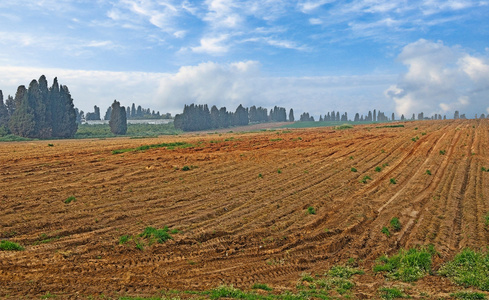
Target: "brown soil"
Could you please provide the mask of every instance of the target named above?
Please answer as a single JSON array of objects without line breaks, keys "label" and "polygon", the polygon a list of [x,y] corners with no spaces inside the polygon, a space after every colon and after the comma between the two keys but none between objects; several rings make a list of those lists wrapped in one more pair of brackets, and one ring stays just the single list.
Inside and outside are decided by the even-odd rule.
[{"label": "brown soil", "polygon": [[[441,255],[435,259],[434,270],[465,247],[481,248],[489,244],[489,233],[484,224],[484,217],[489,211],[489,172],[482,172],[481,167],[489,168],[489,120],[447,120],[404,123],[405,128],[377,128],[373,125],[357,126],[353,129],[335,131],[329,128],[265,131],[250,133],[193,134],[147,139],[70,140],[0,143],[0,237],[24,245],[25,251],[0,251],[0,297],[31,298],[50,293],[62,298],[133,295],[152,296],[163,290],[207,290],[226,283],[248,291],[253,283],[266,283],[277,291],[294,290],[301,273],[323,273],[333,266],[354,258],[367,274],[355,276],[354,297],[375,298],[379,287],[394,284],[371,270],[376,258],[383,254],[394,254],[402,247],[433,244]],[[123,234],[136,236],[149,226],[160,228],[166,226],[180,230],[167,243],[146,245],[143,251],[136,249],[134,241],[120,246],[119,239]],[[405,285],[411,296],[416,297],[423,293],[445,297],[461,288],[438,276],[427,276],[413,285]],[[159,148],[114,155],[112,150],[166,142],[188,142],[194,147],[173,149]],[[394,217],[399,217],[403,229],[387,238],[380,230]],[[76,202],[63,203],[70,196],[76,196]],[[360,182],[365,175],[372,177],[366,184]],[[314,207],[316,214],[308,214],[308,207]],[[395,177],[397,184],[389,183]]]}]

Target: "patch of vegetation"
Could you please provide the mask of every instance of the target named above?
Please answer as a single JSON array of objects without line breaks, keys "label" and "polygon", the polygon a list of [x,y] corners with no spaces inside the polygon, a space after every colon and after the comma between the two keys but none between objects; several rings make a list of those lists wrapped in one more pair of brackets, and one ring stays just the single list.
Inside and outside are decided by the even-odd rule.
[{"label": "patch of vegetation", "polygon": [[11,134],[1,136],[0,134],[0,142],[9,142],[26,141],[31,141],[35,139],[27,138],[26,138],[18,136]]},{"label": "patch of vegetation", "polygon": [[74,196],[71,196],[69,197],[65,200],[64,201],[65,204],[68,204],[77,200],[76,199]]},{"label": "patch of vegetation", "polygon": [[351,169],[352,172],[357,172],[357,169],[353,167]]},{"label": "patch of vegetation", "polygon": [[171,150],[177,148],[187,148],[194,147],[194,145],[184,142],[176,142],[172,143],[163,143],[159,144],[145,145],[135,148],[130,148],[113,150],[111,154],[120,154],[128,152],[141,151],[158,148],[165,148],[169,150]]},{"label": "patch of vegetation", "polygon": [[456,283],[467,287],[472,286],[484,291],[489,291],[489,253],[478,252],[468,248],[456,255],[452,261],[450,261],[441,267],[438,273],[449,278]]},{"label": "patch of vegetation", "polygon": [[445,155],[446,154],[446,150],[440,150],[439,153],[441,155]]},{"label": "patch of vegetation", "polygon": [[315,208],[311,206],[309,207],[308,208],[308,213],[313,215],[316,214]]},{"label": "patch of vegetation", "polygon": [[382,168],[379,166],[378,166],[375,168],[375,172],[381,172]]},{"label": "patch of vegetation", "polygon": [[378,126],[375,128],[392,128],[403,127],[401,128],[406,127],[402,124],[398,124],[396,125],[392,125]]},{"label": "patch of vegetation", "polygon": [[412,248],[408,250],[402,249],[395,255],[389,258],[385,255],[381,256],[377,261],[380,262],[373,267],[374,272],[387,272],[386,276],[390,278],[407,282],[415,281],[431,272],[432,257],[436,252],[433,246],[431,245],[426,248],[424,247],[418,248]]},{"label": "patch of vegetation", "polygon": [[[182,133],[182,131],[174,128],[173,123],[166,124],[127,124],[127,129],[126,136],[133,137],[153,137],[163,135],[176,135]],[[74,137],[78,139],[91,138],[107,138],[116,136],[111,132],[108,124],[82,124],[78,126],[78,129]]]},{"label": "patch of vegetation", "polygon": [[281,138],[277,138],[275,139],[270,139],[270,142],[275,142],[284,140]]},{"label": "patch of vegetation", "polygon": [[354,128],[354,126],[350,124],[341,124],[343,125],[335,126],[334,129],[337,130],[341,130]]},{"label": "patch of vegetation", "polygon": [[390,225],[394,231],[400,231],[402,226],[401,225],[401,224],[398,218],[397,217],[393,217],[390,221]]},{"label": "patch of vegetation", "polygon": [[189,166],[185,165],[186,166],[183,166],[181,170],[184,171],[188,171],[198,168],[198,167],[193,165]]},{"label": "patch of vegetation", "polygon": [[153,227],[146,227],[144,231],[140,234],[136,236],[130,235],[123,235],[119,237],[119,244],[124,245],[132,242],[135,246],[135,248],[140,250],[144,250],[145,245],[150,246],[155,243],[162,243],[174,238],[170,235],[180,232],[176,229],[171,230],[166,226],[161,229],[157,229]]},{"label": "patch of vegetation", "polygon": [[395,287],[391,288],[381,287],[379,290],[380,297],[383,299],[393,299],[404,298],[408,298],[408,296],[407,295],[403,293],[403,291]]},{"label": "patch of vegetation", "polygon": [[414,143],[415,142],[420,139],[419,138],[418,136],[417,136],[411,139]]},{"label": "patch of vegetation", "polygon": [[430,175],[432,175],[431,171],[429,170],[430,169],[426,170],[425,174]]},{"label": "patch of vegetation", "polygon": [[481,171],[484,172],[489,172],[489,168],[481,167]]},{"label": "patch of vegetation", "polygon": [[278,169],[277,172],[279,174],[283,173],[282,172],[281,169]]},{"label": "patch of vegetation", "polygon": [[54,144],[50,143],[49,142],[48,147],[54,147]]},{"label": "patch of vegetation", "polygon": [[61,238],[60,236],[52,237],[48,237],[48,235],[44,233],[43,233],[39,236],[39,240],[33,243],[33,245],[36,245],[48,243],[52,241],[57,240]]},{"label": "patch of vegetation", "polygon": [[271,291],[274,289],[265,284],[256,283],[254,284],[253,284],[251,288],[254,289],[258,289],[266,291]]},{"label": "patch of vegetation", "polygon": [[390,184],[397,184],[397,182],[395,178],[390,178]]},{"label": "patch of vegetation", "polygon": [[383,228],[382,226],[381,232],[387,236],[388,237],[390,237],[391,234],[389,228],[385,226]]},{"label": "patch of vegetation", "polygon": [[364,271],[359,269],[348,266],[344,266],[338,265],[339,266],[334,266],[328,271],[328,275],[334,277],[342,278],[347,279],[351,278],[352,276],[356,274],[360,274],[361,275],[365,273]]},{"label": "patch of vegetation", "polygon": [[260,172],[258,175],[259,178],[263,178],[263,176]]},{"label": "patch of vegetation", "polygon": [[489,212],[484,216],[485,222],[486,223],[484,223],[487,228],[489,225]]},{"label": "patch of vegetation", "polygon": [[361,182],[365,184],[366,184],[368,180],[371,180],[371,177],[367,175],[366,175],[362,178]]},{"label": "patch of vegetation", "polygon": [[478,292],[473,292],[461,291],[459,292],[458,292],[450,294],[451,297],[458,299],[468,299],[470,300],[475,299],[473,300],[482,299],[487,299],[485,295],[485,294]]},{"label": "patch of vegetation", "polygon": [[21,246],[17,243],[6,240],[2,240],[1,242],[0,240],[0,250],[3,251],[20,251],[24,250],[24,247]]}]

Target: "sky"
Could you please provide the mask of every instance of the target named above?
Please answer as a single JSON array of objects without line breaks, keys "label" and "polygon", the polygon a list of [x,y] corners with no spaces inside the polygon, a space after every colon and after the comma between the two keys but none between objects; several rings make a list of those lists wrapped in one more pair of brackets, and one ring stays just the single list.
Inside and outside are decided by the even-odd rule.
[{"label": "sky", "polygon": [[17,87],[45,75],[50,85],[56,76],[61,84],[68,86],[76,107],[86,112],[93,112],[93,105],[99,106],[103,114],[115,98],[127,107],[133,103],[164,113],[180,114],[185,104],[208,104],[234,111],[238,105],[293,108],[297,119],[303,111],[317,117],[332,111],[347,112],[351,119],[356,112],[366,115],[370,109],[409,117],[423,111],[425,116],[441,114],[451,118],[456,109],[471,117],[489,112],[489,1],[449,0],[347,0],[343,1],[327,0],[201,0],[0,0],[0,88],[5,96],[14,95]]}]

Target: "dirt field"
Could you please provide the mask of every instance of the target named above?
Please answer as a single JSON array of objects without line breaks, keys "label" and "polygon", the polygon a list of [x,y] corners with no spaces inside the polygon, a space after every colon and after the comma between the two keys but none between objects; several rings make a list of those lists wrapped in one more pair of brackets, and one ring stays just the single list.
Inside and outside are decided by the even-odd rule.
[{"label": "dirt field", "polygon": [[[247,290],[255,283],[265,283],[278,292],[289,290],[294,292],[301,273],[323,273],[333,266],[354,260],[366,274],[355,276],[352,298],[376,298],[379,287],[395,284],[371,270],[379,255],[396,253],[401,247],[432,244],[440,254],[434,261],[434,270],[465,247],[481,248],[489,245],[489,232],[483,221],[489,210],[489,172],[481,172],[482,167],[489,168],[489,120],[448,120],[403,123],[405,127],[377,128],[373,125],[356,126],[352,129],[335,131],[330,128],[264,131],[243,133],[195,134],[147,139],[67,140],[0,143],[0,237],[25,246],[25,251],[0,251],[0,298],[37,298],[48,293],[63,298],[136,295],[152,296],[163,290],[196,291],[208,290],[223,284]],[[413,298],[426,294],[434,297],[449,297],[450,293],[461,289],[443,277],[430,275],[413,284],[394,283],[404,287]],[[124,235],[138,236],[148,227],[178,229],[167,242],[150,244],[141,238],[143,250],[137,250],[135,239],[120,245],[120,237]],[[111,151],[154,144],[184,142],[190,147],[170,149],[164,147],[116,154]],[[388,237],[380,231],[394,217],[398,217],[403,229]],[[63,202],[71,196],[77,199],[69,203]],[[371,179],[361,182],[367,174]]]}]

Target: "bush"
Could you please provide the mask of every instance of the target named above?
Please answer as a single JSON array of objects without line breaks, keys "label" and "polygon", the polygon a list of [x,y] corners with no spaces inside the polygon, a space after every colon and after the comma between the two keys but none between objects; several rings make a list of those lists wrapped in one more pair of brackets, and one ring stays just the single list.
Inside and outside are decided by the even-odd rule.
[{"label": "bush", "polygon": [[428,175],[432,175],[431,171],[428,169],[428,171],[427,169],[425,173]]},{"label": "bush", "polygon": [[390,232],[388,228],[384,226],[381,230],[381,232],[387,236],[388,237],[390,237]]},{"label": "bush", "polygon": [[381,170],[381,167],[377,166],[375,169],[375,172],[381,172],[382,168]]},{"label": "bush", "polygon": [[353,167],[351,169],[352,172],[357,172],[357,169]]},{"label": "bush", "polygon": [[0,250],[5,251],[21,251],[25,249],[17,243],[6,240],[2,240],[1,242],[0,240]]},{"label": "bush", "polygon": [[397,184],[397,182],[395,178],[390,178],[390,184]]},{"label": "bush", "polygon": [[310,206],[309,208],[308,206],[308,213],[313,215],[317,213],[316,212],[314,208],[315,207]]},{"label": "bush", "polygon": [[384,287],[379,289],[380,295],[382,299],[388,299],[405,298],[406,296],[402,291],[396,288],[386,288]]},{"label": "bush", "polygon": [[371,177],[367,175],[363,177],[361,181],[362,183],[366,184],[368,180],[371,180]]}]

